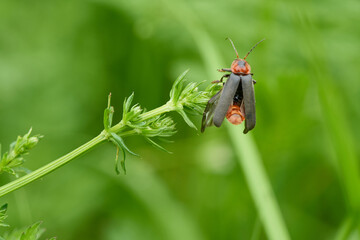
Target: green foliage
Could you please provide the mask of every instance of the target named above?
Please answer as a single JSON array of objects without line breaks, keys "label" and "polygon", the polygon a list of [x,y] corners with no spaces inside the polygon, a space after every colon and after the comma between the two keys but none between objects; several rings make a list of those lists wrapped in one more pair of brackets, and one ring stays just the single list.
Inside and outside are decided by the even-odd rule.
[{"label": "green foliage", "polygon": [[[41,236],[45,231],[45,229],[39,227],[43,223],[40,221],[33,224],[26,228],[14,230],[12,232],[8,233],[6,233],[4,237],[0,238],[3,240],[39,240]],[[57,238],[54,238],[56,237],[48,239],[49,240],[54,240]]]},{"label": "green foliage", "polygon": [[[207,100],[205,96],[211,93],[198,92],[197,84],[190,83],[184,88],[184,78],[187,72],[186,71],[177,79],[171,92],[171,98],[166,104],[150,111],[142,110],[137,103],[132,108],[131,105],[134,94],[125,100],[123,106],[123,118],[116,126],[111,127],[113,118],[114,109],[111,105],[111,95],[109,95],[107,107],[104,111],[104,115],[103,119],[104,129],[98,136],[92,139],[70,152],[40,168],[28,174],[5,185],[0,187],[0,197],[6,194],[24,186],[42,177],[69,162],[86,152],[90,150],[106,139],[114,143],[117,149],[115,161],[115,172],[119,174],[118,166],[119,160],[119,149],[121,149],[123,156],[120,165],[126,175],[126,168],[125,161],[127,152],[135,156],[139,156],[128,148],[122,137],[126,136],[139,134],[144,136],[146,140],[155,147],[168,152],[149,137],[157,137],[162,138],[172,136],[175,132],[175,124],[171,118],[163,114],[172,111],[178,111],[180,114],[190,126],[193,124],[182,109],[186,106],[191,106],[195,104],[205,103]],[[40,136],[29,138],[31,131],[23,137],[19,137],[13,148],[18,159],[22,160],[19,156],[24,154],[37,143]],[[199,113],[194,106],[193,113]],[[7,160],[12,158],[8,158],[6,152],[4,159]],[[10,161],[4,161],[5,164]]]},{"label": "green foliage", "polygon": [[110,128],[111,128],[112,124],[114,109],[111,105],[110,107],[111,101],[111,92],[108,97],[108,105],[107,107],[104,111],[104,129],[107,130]]},{"label": "green foliage", "polygon": [[122,120],[126,126],[127,125],[130,126],[130,127],[137,122],[140,122],[141,124],[142,120],[140,119],[139,118],[140,114],[144,112],[143,111],[139,105],[140,104],[136,104],[131,107],[132,102],[134,97],[134,93],[133,93],[127,98],[125,98],[123,105],[123,116]]},{"label": "green foliage", "polygon": [[170,137],[176,133],[175,123],[172,118],[165,115],[166,112],[175,111],[179,113],[190,127],[197,129],[194,124],[187,115],[184,110],[193,115],[201,115],[204,108],[209,98],[219,90],[220,85],[211,85],[203,91],[199,91],[198,86],[202,83],[186,83],[185,78],[188,70],[180,75],[173,84],[170,94],[170,99],[165,105],[150,111],[143,110],[139,104],[131,105],[134,97],[134,93],[124,100],[122,118],[120,122],[111,129],[111,124],[114,110],[110,103],[110,96],[109,94],[108,105],[104,112],[104,123],[105,129],[109,134],[109,140],[113,142],[117,147],[117,152],[115,160],[115,169],[118,174],[118,155],[119,149],[121,149],[123,157],[120,163],[123,170],[126,174],[125,158],[126,160],[126,152],[132,155],[139,156],[127,148],[122,136],[137,135],[142,135],[151,144],[155,147],[163,151],[170,153],[170,152],[150,138],[163,138]]},{"label": "green foliage", "polygon": [[[40,150],[26,157],[29,168],[44,164],[91,138],[103,128],[101,121],[106,95],[111,91],[115,112],[111,128],[121,120],[122,102],[132,92],[136,92],[129,110],[137,102],[150,111],[166,102],[173,81],[185,68],[192,68],[188,75],[190,81],[211,81],[220,79],[221,75],[216,69],[229,68],[236,54],[225,36],[232,39],[242,58],[259,39],[266,38],[247,58],[257,83],[255,87],[257,124],[249,135],[244,136],[236,130],[244,130],[242,125],[229,128],[208,128],[205,134],[196,133],[181,121],[176,121],[177,134],[169,137],[177,143],[171,145],[172,155],[162,153],[137,137],[126,138],[134,133],[130,128],[120,136],[129,148],[143,157],[132,160],[127,152],[127,177],[117,177],[109,164],[114,154],[113,148],[102,146],[40,181],[25,187],[26,197],[19,197],[16,192],[5,197],[9,204],[16,203],[19,214],[14,213],[6,222],[19,224],[29,218],[26,209],[45,220],[50,236],[57,234],[63,239],[92,239],[96,240],[125,239],[250,239],[260,221],[259,239],[268,239],[253,194],[254,190],[262,186],[255,177],[253,186],[246,179],[250,174],[240,163],[238,155],[242,155],[246,164],[257,157],[263,164],[286,225],[292,239],[358,239],[359,151],[357,146],[360,138],[360,88],[359,1],[350,0],[338,1],[258,1],[232,0],[186,1],[182,0],[160,1],[117,1],[113,0],[93,1],[37,1],[35,5],[25,1],[2,0],[0,4],[0,142],[9,141],[22,127],[31,125],[49,138]],[[196,127],[200,127],[200,116],[191,117],[184,106],[184,111]],[[269,203],[267,195],[258,197],[266,208]],[[170,146],[152,137],[149,138],[164,147]],[[1,174],[1,181],[7,181],[7,174]],[[122,155],[119,148],[119,169]],[[1,150],[9,151],[4,143]],[[106,174],[98,174],[99,167]],[[267,222],[274,223],[274,216]]]},{"label": "green foliage", "polygon": [[7,214],[6,213],[8,204],[6,203],[7,204],[3,204],[0,208],[0,227],[8,227],[9,225],[5,223],[4,222],[7,217]]},{"label": "green foliage", "polygon": [[21,167],[20,167],[25,161],[23,156],[27,155],[32,148],[34,148],[42,137],[41,135],[30,136],[32,129],[31,129],[23,136],[18,136],[17,140],[10,144],[10,148],[8,152],[6,152],[1,156],[1,147],[0,150],[0,155],[1,159],[0,164],[0,173],[6,172],[15,176],[18,177],[18,174],[22,172],[28,173],[30,171],[26,169]]},{"label": "green foliage", "polygon": [[197,114],[201,115],[208,101],[222,86],[216,84],[208,86],[205,91],[199,91],[198,86],[204,82],[196,83],[190,83],[186,85],[184,79],[189,70],[187,70],[176,79],[170,92],[170,99],[169,104],[174,106],[175,110],[181,115],[186,123],[191,127],[197,130],[196,126],[193,123],[189,118],[185,112],[184,109],[188,112],[192,114]]},{"label": "green foliage", "polygon": [[[139,155],[131,151],[125,144],[124,140],[118,135],[114,133],[110,133],[110,138],[109,138],[117,147],[117,149],[121,149],[123,154],[123,158],[121,162],[121,166],[125,174],[126,174],[126,168],[125,164],[126,156],[126,152],[130,153],[130,154],[135,156],[139,156]],[[117,154],[115,162],[115,166],[119,165],[118,164],[118,154]],[[116,170],[117,173],[120,171]],[[117,167],[114,168],[117,169]]]},{"label": "green foliage", "polygon": [[40,226],[42,222],[38,222],[28,227],[21,235],[20,240],[35,240],[39,239],[44,230],[40,229]]}]

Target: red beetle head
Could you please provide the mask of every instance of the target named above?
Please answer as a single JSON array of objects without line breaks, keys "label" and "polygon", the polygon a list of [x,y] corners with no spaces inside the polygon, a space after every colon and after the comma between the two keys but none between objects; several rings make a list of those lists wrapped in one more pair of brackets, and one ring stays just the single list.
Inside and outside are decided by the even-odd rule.
[{"label": "red beetle head", "polygon": [[251,70],[251,68],[249,64],[243,59],[235,59],[232,63],[231,65],[231,69],[232,73],[237,74],[243,74],[245,75],[250,74]]}]

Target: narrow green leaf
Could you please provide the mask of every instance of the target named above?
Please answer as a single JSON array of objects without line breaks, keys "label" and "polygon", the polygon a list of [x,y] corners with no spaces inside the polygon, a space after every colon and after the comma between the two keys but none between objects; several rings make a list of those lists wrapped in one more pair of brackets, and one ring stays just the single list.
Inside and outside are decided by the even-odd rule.
[{"label": "narrow green leaf", "polygon": [[120,163],[125,175],[126,175],[126,170],[125,159],[124,157]]},{"label": "narrow green leaf", "polygon": [[114,109],[112,106],[110,108],[106,108],[104,111],[104,126],[105,130],[109,130],[107,129],[111,128],[112,124]]},{"label": "narrow green leaf", "polygon": [[125,98],[123,105],[123,120],[126,121],[126,116],[130,109],[132,101],[134,96],[134,92],[127,98]]},{"label": "narrow green leaf", "polygon": [[108,127],[111,128],[112,124],[113,117],[114,111],[114,107],[112,106],[110,106],[109,111],[108,123]]},{"label": "narrow green leaf", "polygon": [[40,230],[39,228],[42,222],[41,221],[34,224],[27,228],[25,232],[23,232],[20,238],[20,240],[37,240],[40,234]]},{"label": "narrow green leaf", "polygon": [[9,225],[5,223],[4,222],[7,217],[6,213],[8,205],[6,202],[5,204],[3,204],[0,208],[0,226],[3,227],[9,227]]},{"label": "narrow green leaf", "polygon": [[120,164],[124,172],[125,175],[126,173],[125,163],[126,159],[126,152],[124,148],[120,147],[121,150],[123,154],[123,157],[121,161],[120,160]]},{"label": "narrow green leaf", "polygon": [[173,153],[169,151],[157,143],[151,139],[147,137],[144,138],[149,142],[155,147],[161,150],[170,154],[171,154]]},{"label": "narrow green leaf", "polygon": [[160,137],[159,136],[158,140],[165,143],[174,143],[175,141],[174,140],[170,140],[166,138]]},{"label": "narrow green leaf", "polygon": [[32,172],[31,170],[21,166],[17,167],[15,167],[13,168],[16,173],[21,173],[28,174]]},{"label": "narrow green leaf", "polygon": [[[120,172],[118,168],[118,164],[119,154],[119,147],[117,147],[116,155],[115,162],[115,171],[117,174],[118,176],[120,173]],[[125,159],[125,156],[124,157]]]},{"label": "narrow green leaf", "polygon": [[32,126],[27,133],[22,137],[25,139],[27,139],[30,135],[32,131]]},{"label": "narrow green leaf", "polygon": [[3,171],[8,173],[16,177],[17,178],[18,178],[18,174],[12,169],[8,167],[3,167],[2,170]]},{"label": "narrow green leaf", "polygon": [[111,92],[108,97],[108,103],[107,107],[104,111],[104,129],[107,130],[112,127],[112,121],[113,117],[114,109],[111,105]]},{"label": "narrow green leaf", "polygon": [[192,121],[191,121],[183,110],[177,110],[178,113],[182,116],[184,120],[188,125],[196,130],[197,130],[197,128]]},{"label": "narrow green leaf", "polygon": [[109,114],[110,116],[109,110],[107,107],[104,111],[104,117],[103,119],[104,129],[107,130],[110,128],[109,123]]},{"label": "narrow green leaf", "polygon": [[170,92],[170,99],[176,102],[173,103],[176,104],[180,95],[182,91],[182,89],[183,81],[186,75],[189,71],[189,69],[188,69],[182,73],[175,81]]},{"label": "narrow green leaf", "polygon": [[112,132],[110,133],[112,137],[115,141],[116,141],[117,145],[123,149],[124,149],[131,154],[135,156],[139,156],[139,155],[131,151],[125,144],[125,143],[121,137],[116,134]]},{"label": "narrow green leaf", "polygon": [[132,92],[132,93],[129,97],[126,102],[127,109],[130,109],[132,101],[134,97],[134,92]]},{"label": "narrow green leaf", "polygon": [[110,108],[111,104],[111,91],[108,96],[108,101],[107,108]]},{"label": "narrow green leaf", "polygon": [[7,203],[3,204],[0,208],[0,213],[5,213],[7,210],[8,204]]}]

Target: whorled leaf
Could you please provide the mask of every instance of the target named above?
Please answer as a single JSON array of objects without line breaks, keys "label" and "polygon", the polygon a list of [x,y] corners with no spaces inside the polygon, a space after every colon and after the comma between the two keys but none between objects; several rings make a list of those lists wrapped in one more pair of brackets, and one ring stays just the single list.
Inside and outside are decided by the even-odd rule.
[{"label": "whorled leaf", "polygon": [[[42,223],[43,222],[39,221],[26,228],[18,229],[16,229],[11,232],[6,233],[3,237],[3,239],[10,240],[39,240],[41,236],[44,232],[45,231],[42,227],[41,229],[40,226]],[[55,240],[56,238],[54,237],[52,238],[48,239],[50,240]]]},{"label": "whorled leaf", "polygon": [[20,240],[35,240],[39,239],[41,235],[44,231],[45,230],[40,229],[40,226],[42,222],[38,222],[28,227],[25,232],[23,232],[20,238]]},{"label": "whorled leaf", "polygon": [[6,211],[7,213],[7,208],[8,204],[6,203],[7,204],[3,204],[0,208],[0,226],[3,227],[8,227],[9,225],[5,223],[4,222],[7,217]]},{"label": "whorled leaf", "polygon": [[129,153],[132,155],[136,156],[140,156],[139,155],[131,151],[125,144],[125,143],[121,137],[114,133],[110,133],[111,135],[111,140],[113,140],[117,145],[123,149],[124,149]]},{"label": "whorled leaf", "polygon": [[188,125],[190,127],[195,129],[196,131],[197,129],[197,127],[195,125],[190,119],[184,111],[185,110],[180,109],[176,111],[182,116],[184,120]]},{"label": "whorled leaf", "polygon": [[188,69],[182,73],[175,81],[170,92],[170,101],[175,105],[177,105],[180,96],[183,90],[184,86],[184,82],[186,75],[189,71],[189,69]]},{"label": "whorled leaf", "polygon": [[[109,138],[117,147],[117,156],[115,160],[115,170],[118,174],[118,161],[119,150],[123,151],[123,157],[120,163],[125,173],[126,171],[125,162],[126,156],[126,152],[138,156],[138,155],[129,150],[121,136],[137,135],[141,135],[154,146],[164,151],[169,152],[153,140],[152,138],[163,138],[173,136],[176,132],[175,123],[171,118],[164,115],[165,112],[175,111],[179,113],[187,124],[192,128],[197,129],[195,125],[190,119],[188,114],[197,115],[201,115],[209,99],[221,89],[222,85],[220,84],[212,84],[204,91],[199,90],[199,86],[203,82],[190,83],[186,84],[185,77],[189,70],[185,70],[175,81],[170,92],[170,100],[163,106],[147,112],[141,108],[139,104],[131,105],[134,98],[134,93],[124,100],[123,105],[123,109],[122,120],[112,128],[108,127]],[[109,109],[110,104],[108,104]]]},{"label": "whorled leaf", "polygon": [[173,153],[169,151],[154,141],[148,137],[145,137],[145,139],[155,147],[161,150],[170,154],[171,154]]},{"label": "whorled leaf", "polygon": [[134,97],[134,93],[132,93],[129,97],[124,100],[123,107],[123,114],[122,121],[126,124],[130,124],[130,122],[136,122],[138,119],[141,113],[143,113],[143,111],[139,105],[140,104],[136,104],[131,107],[131,103],[132,103]]},{"label": "whorled leaf", "polygon": [[[111,132],[110,135],[111,135],[110,139],[116,146],[122,150],[123,154],[123,158],[120,163],[123,170],[126,175],[126,168],[125,164],[126,156],[126,152],[130,153],[130,154],[135,156],[139,156],[139,155],[131,151],[126,145],[122,138],[116,134]],[[114,169],[117,169],[118,159],[118,155],[115,161],[115,164],[116,168]],[[115,171],[118,172],[118,170]]]},{"label": "whorled leaf", "polygon": [[148,137],[169,137],[175,134],[176,132],[175,124],[173,120],[169,117],[167,117],[164,115],[159,115],[159,116],[149,119],[146,121],[146,125],[142,126],[139,126],[138,129],[141,135]]},{"label": "whorled leaf", "polygon": [[42,137],[41,135],[30,136],[32,129],[31,129],[23,136],[18,136],[17,140],[10,144],[10,148],[8,152],[5,152],[1,158],[0,165],[0,173],[2,172],[6,172],[15,176],[18,177],[18,173],[23,172],[25,168],[20,168],[20,167],[25,161],[26,160],[22,157],[27,154],[28,154],[31,149],[36,146],[39,141]]},{"label": "whorled leaf", "polygon": [[113,116],[114,112],[114,108],[110,105],[111,103],[111,92],[108,97],[108,105],[106,109],[104,111],[104,128],[105,130],[109,130],[111,128],[112,124]]},{"label": "whorled leaf", "polygon": [[[119,176],[120,172],[118,167],[119,163],[119,152],[120,150],[118,146],[117,148],[115,160],[115,171]],[[123,159],[125,159],[125,157],[127,156],[123,155]],[[126,168],[124,172],[126,173]],[[122,152],[124,153],[123,149]]]},{"label": "whorled leaf", "polygon": [[178,78],[174,83],[170,95],[170,102],[175,106],[175,110],[181,115],[186,123],[192,128],[197,129],[194,123],[193,123],[185,112],[185,111],[193,115],[201,115],[209,99],[219,91],[223,87],[219,84],[213,84],[208,87],[205,91],[199,91],[198,87],[204,82],[193,83],[189,83],[185,86],[185,77],[188,71],[188,70],[181,74]]}]

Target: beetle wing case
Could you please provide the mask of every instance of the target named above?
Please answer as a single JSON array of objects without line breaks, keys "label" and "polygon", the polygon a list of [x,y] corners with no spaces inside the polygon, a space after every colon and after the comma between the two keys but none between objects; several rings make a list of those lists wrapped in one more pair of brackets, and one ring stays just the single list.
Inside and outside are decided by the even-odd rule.
[{"label": "beetle wing case", "polygon": [[246,133],[255,127],[256,119],[255,105],[255,101],[254,86],[252,77],[249,73],[249,75],[241,76],[242,87],[243,91],[243,100],[245,111],[245,128],[243,133],[245,134]]},{"label": "beetle wing case", "polygon": [[212,97],[208,102],[203,114],[201,130],[201,132],[204,132],[206,127],[209,126],[211,126],[213,123],[213,118],[215,107],[217,104],[219,100],[221,95],[222,89]]},{"label": "beetle wing case", "polygon": [[[214,111],[213,122],[216,127],[220,127],[232,102],[233,102],[233,98],[240,82],[240,76],[231,73],[229,78],[226,82],[222,91],[222,93],[219,100],[217,105]],[[250,78],[251,80],[251,75]]]}]

